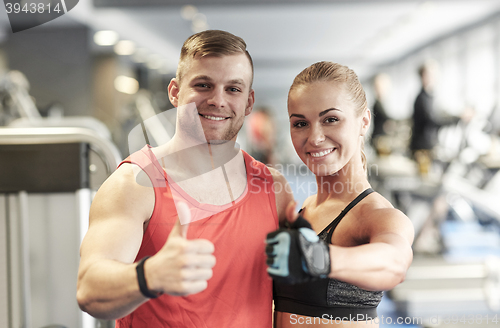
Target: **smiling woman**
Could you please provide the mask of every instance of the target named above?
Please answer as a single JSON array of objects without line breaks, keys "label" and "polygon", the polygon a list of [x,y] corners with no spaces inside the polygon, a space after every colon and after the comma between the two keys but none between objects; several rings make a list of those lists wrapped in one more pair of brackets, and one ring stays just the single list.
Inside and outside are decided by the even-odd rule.
[{"label": "smiling woman", "polygon": [[[366,97],[357,77],[353,71],[342,65],[324,62],[320,62],[305,70],[296,77],[289,93],[289,107],[292,141],[299,156],[307,166],[309,162],[313,172],[322,175],[334,173],[346,164],[346,161],[358,147],[340,147],[345,142],[355,142],[359,143],[360,158],[363,166],[366,170],[366,158],[363,151],[364,137],[368,129],[370,118],[370,112],[367,107]],[[335,152],[345,160],[330,168],[325,165],[318,165],[321,161],[325,160],[324,156]],[[336,134],[338,145],[323,143],[327,132]],[[305,109],[312,106],[321,109],[315,117],[309,117],[313,114],[309,111],[301,112]],[[310,143],[305,143],[305,137]],[[321,173],[318,169],[326,170]],[[302,148],[300,152],[297,148]],[[322,147],[318,147],[321,143]]]},{"label": "smiling woman", "polygon": [[[268,235],[268,271],[274,279],[275,322],[277,328],[298,327],[353,326],[360,325],[374,327],[378,326],[376,309],[382,297],[382,291],[390,289],[403,281],[412,259],[413,226],[404,214],[397,210],[383,197],[371,189],[366,173],[366,160],[363,153],[364,137],[369,128],[370,112],[367,106],[365,94],[355,73],[347,67],[332,62],[319,62],[308,67],[296,77],[289,92],[288,107],[292,142],[299,157],[315,175],[318,186],[318,193],[307,198],[302,207],[300,219],[290,210],[287,216],[293,227],[302,226],[298,231],[282,229]],[[323,263],[329,263],[326,273],[316,269],[324,267]],[[306,269],[302,264],[295,268],[292,263],[306,263]],[[293,262],[298,257],[303,261]]]}]

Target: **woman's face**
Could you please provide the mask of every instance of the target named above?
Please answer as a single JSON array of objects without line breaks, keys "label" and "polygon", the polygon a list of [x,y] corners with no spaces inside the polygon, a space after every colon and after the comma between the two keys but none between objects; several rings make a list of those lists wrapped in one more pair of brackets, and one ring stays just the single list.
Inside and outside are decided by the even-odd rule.
[{"label": "woman's face", "polygon": [[360,139],[366,133],[370,120],[370,114],[368,110],[360,117],[356,112],[356,108],[341,84],[334,82],[314,82],[309,84],[299,86],[289,94],[288,103],[288,112],[290,119],[291,138],[295,149],[301,159],[315,175],[320,176],[333,175],[349,163],[361,164]]}]

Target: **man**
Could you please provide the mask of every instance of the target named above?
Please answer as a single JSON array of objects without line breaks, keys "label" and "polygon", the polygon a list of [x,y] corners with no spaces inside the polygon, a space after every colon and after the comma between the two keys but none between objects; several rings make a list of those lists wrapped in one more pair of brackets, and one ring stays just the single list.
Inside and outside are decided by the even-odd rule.
[{"label": "man", "polygon": [[429,153],[436,144],[437,140],[437,133],[438,129],[441,125],[438,120],[433,107],[433,95],[435,80],[435,70],[436,70],[434,62],[427,62],[419,67],[418,73],[420,77],[422,88],[416,99],[414,104],[412,137],[410,146],[413,153],[420,151]]},{"label": "man", "polygon": [[234,143],[245,118],[252,111],[255,93],[252,89],[253,69],[251,58],[242,39],[224,31],[204,31],[188,38],[182,48],[177,74],[168,86],[170,101],[178,109],[176,134],[168,143],[154,149],[146,147],[131,156],[109,178],[97,192],[91,208],[89,230],[82,243],[77,296],[80,307],[93,316],[105,319],[117,319],[116,327],[271,327],[272,281],[267,277],[263,242],[267,233],[278,228],[278,220],[284,220],[286,206],[293,200],[286,181],[276,170],[270,170],[240,150],[234,150]]},{"label": "man", "polygon": [[375,101],[372,108],[372,115],[373,129],[371,137],[371,143],[375,150],[378,156],[382,153],[386,153],[391,150],[387,148],[387,142],[383,142],[387,134],[385,125],[390,119],[385,110],[384,101],[386,99],[391,87],[391,81],[389,76],[385,73],[380,73],[375,76],[373,83],[375,94]]},{"label": "man", "polygon": [[[434,105],[434,92],[437,80],[438,68],[437,63],[432,60],[428,60],[418,68],[418,72],[421,82],[422,88],[415,100],[414,105],[412,134],[410,144],[410,149],[418,165],[420,174],[425,177],[427,176],[434,160],[433,151],[438,142],[438,131],[442,126],[456,124],[460,119],[459,117],[439,115]],[[466,118],[468,111],[464,111],[463,117]]]}]

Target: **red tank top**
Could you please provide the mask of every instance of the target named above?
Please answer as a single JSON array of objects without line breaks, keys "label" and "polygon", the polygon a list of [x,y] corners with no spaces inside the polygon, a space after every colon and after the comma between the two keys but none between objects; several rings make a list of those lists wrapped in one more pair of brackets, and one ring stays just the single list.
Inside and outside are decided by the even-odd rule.
[{"label": "red tank top", "polygon": [[[266,166],[243,152],[247,175],[247,184],[245,192],[232,204],[223,207],[201,204],[187,196],[185,200],[190,207],[192,213],[198,211],[212,211],[216,214],[190,223],[187,239],[201,238],[210,240],[215,247],[216,264],[213,269],[213,277],[209,280],[207,289],[199,293],[185,297],[165,295],[149,300],[130,314],[116,321],[116,328],[134,328],[181,327],[185,328],[264,327],[272,327],[272,280],[267,276],[264,250],[266,234],[278,228],[278,222],[272,176]],[[135,261],[147,256],[156,254],[164,244],[173,226],[178,218],[173,200],[173,188],[165,182],[167,176],[147,146],[122,162],[136,164],[144,170],[155,186],[155,207]]]}]

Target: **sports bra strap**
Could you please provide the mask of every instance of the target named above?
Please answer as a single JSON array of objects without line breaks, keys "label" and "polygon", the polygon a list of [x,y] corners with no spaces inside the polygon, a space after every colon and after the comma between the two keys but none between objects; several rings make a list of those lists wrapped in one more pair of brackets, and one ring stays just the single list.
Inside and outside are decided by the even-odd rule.
[{"label": "sports bra strap", "polygon": [[344,216],[356,205],[367,196],[373,192],[375,191],[371,188],[369,188],[365,190],[346,206],[342,212],[324,229],[323,230],[320,234],[324,232],[324,231],[328,231],[327,240],[328,244],[329,242],[330,244],[333,233],[333,232]]}]

